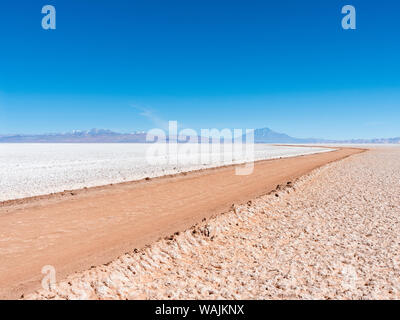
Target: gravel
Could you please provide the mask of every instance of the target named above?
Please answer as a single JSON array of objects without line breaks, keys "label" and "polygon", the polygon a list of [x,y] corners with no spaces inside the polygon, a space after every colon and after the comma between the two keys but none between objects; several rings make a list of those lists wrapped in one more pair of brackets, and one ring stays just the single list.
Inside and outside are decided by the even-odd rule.
[{"label": "gravel", "polygon": [[400,299],[400,149],[395,147],[369,151],[320,168],[269,195],[254,199],[246,205],[234,206],[230,212],[219,215],[169,239],[163,239],[142,250],[126,254],[107,265],[99,266],[70,276],[56,285],[27,296],[28,299]]}]

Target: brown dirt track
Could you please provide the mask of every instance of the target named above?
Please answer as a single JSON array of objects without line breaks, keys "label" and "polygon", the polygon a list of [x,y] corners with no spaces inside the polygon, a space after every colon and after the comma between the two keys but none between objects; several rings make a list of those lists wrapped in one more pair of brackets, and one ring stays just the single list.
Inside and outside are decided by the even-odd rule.
[{"label": "brown dirt track", "polygon": [[246,176],[235,176],[235,166],[210,169],[179,175],[86,189],[65,193],[0,203],[0,298],[13,299],[39,288],[42,277],[41,270],[44,265],[53,265],[57,271],[57,281],[74,272],[85,270],[92,266],[106,263],[135,248],[140,248],[158,239],[186,229],[205,218],[229,210],[233,203],[237,204],[270,192],[280,185],[292,181],[318,167],[363,151],[359,149],[346,148],[331,152],[290,158],[262,161],[256,162],[253,174]]}]

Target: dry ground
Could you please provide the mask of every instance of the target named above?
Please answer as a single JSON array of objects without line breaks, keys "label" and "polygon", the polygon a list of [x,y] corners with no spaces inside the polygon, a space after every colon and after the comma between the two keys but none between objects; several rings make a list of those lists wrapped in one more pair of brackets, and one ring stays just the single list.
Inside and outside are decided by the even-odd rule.
[{"label": "dry ground", "polygon": [[42,290],[26,297],[32,299],[135,299],[139,298],[152,299],[313,299],[375,299],[379,298],[400,299],[400,148],[382,148],[353,156],[318,169],[273,194],[257,198],[247,205],[235,207],[231,212],[219,215],[187,231],[159,241],[141,251],[128,253],[108,264],[75,274],[48,290]]},{"label": "dry ground", "polygon": [[279,184],[285,183],[303,175],[327,163],[361,152],[359,149],[341,149],[335,151],[292,158],[288,158],[256,162],[253,173],[248,175],[235,175],[236,166],[228,166],[145,180],[78,190],[0,203],[0,298],[18,298],[41,287],[42,276],[41,271],[44,266],[51,265],[57,270],[57,277],[61,280],[71,274],[107,263],[136,248],[140,249],[178,231],[184,231],[206,218],[230,210],[232,203],[246,203],[248,200],[270,192]]}]

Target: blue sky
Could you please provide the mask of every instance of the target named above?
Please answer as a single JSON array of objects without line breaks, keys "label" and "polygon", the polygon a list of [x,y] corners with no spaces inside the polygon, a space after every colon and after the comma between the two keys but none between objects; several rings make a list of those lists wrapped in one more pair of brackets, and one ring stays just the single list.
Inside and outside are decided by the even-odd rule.
[{"label": "blue sky", "polygon": [[[183,128],[254,128],[267,127],[299,137],[342,138],[400,137],[400,3],[389,0],[372,1],[362,0],[330,1],[292,0],[269,1],[147,0],[143,1],[37,0],[16,1],[4,0],[0,4],[0,133],[35,133],[68,131],[76,129],[104,128],[125,132],[163,126],[167,120],[177,120]],[[354,5],[357,11],[357,30],[342,30],[341,25],[341,7],[347,4]],[[41,7],[47,4],[54,5],[57,11],[57,30],[41,29]]]}]

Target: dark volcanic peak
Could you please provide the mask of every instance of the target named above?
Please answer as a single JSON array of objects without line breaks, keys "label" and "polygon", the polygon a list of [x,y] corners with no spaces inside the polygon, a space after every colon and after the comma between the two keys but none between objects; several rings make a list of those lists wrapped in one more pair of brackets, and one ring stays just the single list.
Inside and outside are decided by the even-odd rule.
[{"label": "dark volcanic peak", "polygon": [[262,128],[260,129],[256,129],[254,132],[254,141],[257,143],[297,143],[299,139],[293,138],[286,134],[276,132],[268,128]]},{"label": "dark volcanic peak", "polygon": [[272,130],[268,128],[263,128],[261,129],[256,129],[254,139],[256,143],[283,143],[287,144],[292,143],[296,144],[302,143],[306,144],[317,143],[322,143],[329,144],[327,143],[346,144],[400,144],[400,137],[392,138],[361,139],[335,140],[322,139],[314,138],[295,138],[283,133],[279,133]]}]

